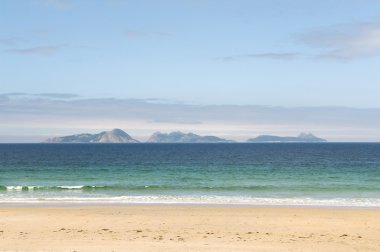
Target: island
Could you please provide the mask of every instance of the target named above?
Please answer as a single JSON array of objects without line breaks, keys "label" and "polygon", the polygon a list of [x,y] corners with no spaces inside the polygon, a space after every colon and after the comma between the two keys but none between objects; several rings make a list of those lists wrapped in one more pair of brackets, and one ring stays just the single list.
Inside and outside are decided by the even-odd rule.
[{"label": "island", "polygon": [[317,137],[314,135],[310,133],[302,133],[296,137],[286,136],[285,137],[268,135],[262,135],[255,138],[248,139],[247,142],[259,143],[266,142],[315,142],[328,142],[325,139]]},{"label": "island", "polygon": [[138,143],[139,141],[134,139],[129,135],[127,133],[120,129],[114,129],[110,131],[104,131],[97,134],[89,134],[87,133],[67,136],[50,138],[45,141],[45,143]]},{"label": "island", "polygon": [[[139,143],[139,141],[133,138],[123,130],[119,129],[114,129],[110,131],[105,131],[95,134],[86,133],[52,138],[47,139],[44,143]],[[150,136],[146,143],[235,143],[235,141],[222,138],[210,135],[202,136],[192,133],[184,133],[180,131],[176,131],[174,132],[166,133],[156,132]],[[261,135],[255,138],[248,139],[247,142],[253,143],[298,142],[327,142],[325,139],[317,137],[310,133],[302,133],[295,137],[285,136]]]},{"label": "island", "polygon": [[221,138],[214,136],[202,136],[192,133],[185,133],[178,131],[174,132],[168,133],[155,132],[148,140],[147,142],[150,143],[229,143],[233,142],[233,141],[222,138]]}]

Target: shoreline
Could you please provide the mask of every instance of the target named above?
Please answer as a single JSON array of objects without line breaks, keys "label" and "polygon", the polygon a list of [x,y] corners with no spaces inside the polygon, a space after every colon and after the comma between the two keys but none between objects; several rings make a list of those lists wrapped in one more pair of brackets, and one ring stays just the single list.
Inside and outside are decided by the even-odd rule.
[{"label": "shoreline", "polygon": [[66,205],[64,206],[0,206],[0,251],[103,251],[124,251],[129,249],[135,251],[216,251],[221,252],[236,251],[378,251],[380,247],[380,211],[375,209],[319,208],[281,207],[185,205],[144,205],[102,206]]},{"label": "shoreline", "polygon": [[25,208],[30,207],[38,208],[39,207],[44,208],[65,207],[63,208],[78,207],[178,207],[213,208],[253,208],[296,209],[336,209],[359,210],[380,210],[380,206],[339,206],[317,205],[270,205],[248,204],[209,203],[113,203],[115,202],[110,203],[104,202],[105,203],[93,202],[33,202],[29,203],[15,202],[10,203],[0,203],[0,208],[5,207]]}]

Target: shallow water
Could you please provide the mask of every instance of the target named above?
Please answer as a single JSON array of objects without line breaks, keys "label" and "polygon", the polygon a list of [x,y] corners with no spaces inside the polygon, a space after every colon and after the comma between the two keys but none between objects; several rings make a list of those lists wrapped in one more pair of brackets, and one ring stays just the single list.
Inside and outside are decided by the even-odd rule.
[{"label": "shallow water", "polygon": [[233,144],[0,144],[0,202],[6,203],[19,202],[87,202],[110,203],[183,203],[279,205],[363,206],[380,207],[380,143],[275,143],[267,144],[235,143]]}]

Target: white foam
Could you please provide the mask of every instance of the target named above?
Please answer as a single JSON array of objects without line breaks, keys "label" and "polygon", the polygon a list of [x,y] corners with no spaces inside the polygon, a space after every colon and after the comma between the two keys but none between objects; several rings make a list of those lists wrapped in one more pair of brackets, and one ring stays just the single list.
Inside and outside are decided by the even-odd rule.
[{"label": "white foam", "polygon": [[8,191],[22,191],[23,187],[24,186],[7,186],[6,189]]},{"label": "white foam", "polygon": [[0,203],[87,203],[110,204],[209,204],[232,205],[274,206],[314,206],[337,207],[380,207],[380,198],[339,198],[327,199],[305,198],[262,198],[250,197],[228,196],[181,196],[161,195],[139,196],[100,197],[46,197],[42,198],[24,197],[5,197],[5,195],[0,197]]},{"label": "white foam", "polygon": [[78,185],[80,186],[57,186],[57,188],[72,190],[78,190],[83,189],[84,186],[82,185]]}]

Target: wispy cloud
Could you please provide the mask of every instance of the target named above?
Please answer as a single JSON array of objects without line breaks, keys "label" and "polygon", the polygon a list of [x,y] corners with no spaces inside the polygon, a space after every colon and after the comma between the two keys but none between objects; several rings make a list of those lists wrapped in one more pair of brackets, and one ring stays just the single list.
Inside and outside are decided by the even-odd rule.
[{"label": "wispy cloud", "polygon": [[275,52],[251,53],[221,57],[217,60],[228,61],[240,60],[259,59],[282,60],[286,61],[303,58],[334,59],[337,60],[350,60],[380,55],[380,23],[362,23],[358,24],[345,24],[316,29],[311,31],[296,35],[296,41],[316,50],[314,53],[284,52]]},{"label": "wispy cloud", "polygon": [[1,39],[0,40],[0,45],[8,46],[12,46],[16,45],[19,41],[21,39],[17,38],[3,38]]},{"label": "wispy cloud", "polygon": [[26,101],[31,100],[40,99],[53,101],[54,100],[68,100],[82,97],[76,94],[66,93],[43,93],[33,94],[22,92],[12,92],[10,93],[6,93],[0,94],[0,98],[1,97],[7,100],[21,101],[22,100]]},{"label": "wispy cloud", "polygon": [[5,93],[0,95],[9,96],[21,96],[30,95],[28,93],[20,92],[13,92],[9,93]]},{"label": "wispy cloud", "polygon": [[125,32],[125,36],[132,38],[139,37],[143,37],[147,35],[146,33],[141,31],[135,30],[129,30]]},{"label": "wispy cloud", "polygon": [[157,130],[169,131],[176,130],[190,131],[208,134],[214,132],[233,139],[238,135],[242,140],[261,134],[278,134],[295,135],[302,131],[312,132],[332,140],[351,140],[355,141],[366,140],[380,140],[380,109],[361,109],[341,107],[278,107],[222,105],[192,105],[159,101],[155,102],[151,99],[118,99],[110,98],[88,99],[70,94],[46,94],[17,95],[7,94],[0,95],[0,132],[2,127],[13,128],[19,128],[27,122],[27,128],[42,129],[81,128],[94,129],[119,127],[137,133],[142,131],[151,133]]},{"label": "wispy cloud", "polygon": [[353,59],[373,56],[380,55],[380,23],[364,23],[362,24],[352,24],[338,25],[305,33],[297,36],[297,40],[310,47],[318,49],[317,58],[326,58],[342,60],[349,60]]},{"label": "wispy cloud", "polygon": [[187,118],[179,117],[174,117],[170,118],[164,119],[157,118],[159,119],[154,119],[150,122],[154,123],[173,124],[202,124],[202,122],[200,121],[192,120]]},{"label": "wispy cloud", "polygon": [[34,96],[49,98],[66,99],[77,98],[81,97],[80,96],[76,94],[66,93],[42,93],[38,94],[34,94]]},{"label": "wispy cloud", "polygon": [[262,59],[281,60],[292,60],[297,58],[301,56],[299,53],[282,53],[268,52],[266,53],[260,53],[244,54],[231,56],[227,56],[219,58],[220,60],[227,61],[239,60],[250,59]]},{"label": "wispy cloud", "polygon": [[6,50],[6,52],[24,55],[45,55],[43,56],[51,55],[57,52],[66,46],[61,45],[57,45],[55,46],[43,46],[26,48],[18,49],[10,49]]}]

